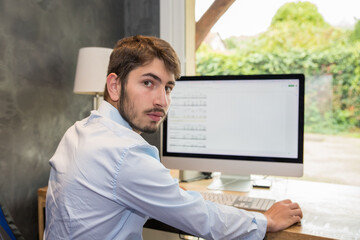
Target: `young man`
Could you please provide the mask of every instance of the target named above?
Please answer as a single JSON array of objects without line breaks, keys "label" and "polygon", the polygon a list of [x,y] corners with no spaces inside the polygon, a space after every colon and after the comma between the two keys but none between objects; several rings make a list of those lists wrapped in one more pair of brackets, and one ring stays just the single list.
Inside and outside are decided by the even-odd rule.
[{"label": "young man", "polygon": [[157,149],[149,144],[139,135],[143,132],[151,133],[156,131],[167,114],[171,100],[171,92],[180,73],[180,65],[176,54],[169,44],[162,40],[154,37],[136,36],[123,39],[118,42],[110,58],[107,81],[104,94],[105,100],[98,111],[92,111],[89,117],[76,123],[66,132],[50,162],[51,170],[47,194],[45,239],[142,239],[142,231],[143,225],[149,217],[166,223],[184,231],[206,239],[263,239],[266,231],[279,231],[301,220],[302,212],[298,205],[288,200],[276,203],[271,209],[264,214],[249,212],[205,201],[199,193],[180,189],[177,181],[173,180],[168,170],[160,163]]}]

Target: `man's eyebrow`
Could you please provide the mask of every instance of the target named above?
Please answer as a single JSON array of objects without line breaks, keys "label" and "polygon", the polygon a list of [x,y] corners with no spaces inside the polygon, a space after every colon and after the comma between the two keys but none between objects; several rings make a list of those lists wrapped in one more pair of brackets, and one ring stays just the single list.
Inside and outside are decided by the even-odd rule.
[{"label": "man's eyebrow", "polygon": [[[146,73],[141,76],[144,76],[150,77],[156,80],[157,81],[161,82],[161,78],[156,75],[152,73]],[[174,85],[175,85],[175,81],[171,80],[167,82],[167,84]]]},{"label": "man's eyebrow", "polygon": [[174,80],[170,80],[170,82],[169,80],[167,84],[175,86],[176,82]]},{"label": "man's eyebrow", "polygon": [[159,77],[156,75],[152,73],[146,73],[141,76],[144,76],[150,77],[158,81],[161,81],[160,77]]}]

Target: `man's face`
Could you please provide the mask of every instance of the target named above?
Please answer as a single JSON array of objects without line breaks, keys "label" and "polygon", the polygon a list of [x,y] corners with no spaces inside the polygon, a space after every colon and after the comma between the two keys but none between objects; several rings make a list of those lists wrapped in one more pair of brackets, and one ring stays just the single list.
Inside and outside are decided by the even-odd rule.
[{"label": "man's face", "polygon": [[153,61],[146,65],[138,67],[129,73],[126,86],[122,87],[117,108],[124,119],[129,123],[133,130],[139,133],[143,132],[148,133],[154,133],[159,127],[164,120],[171,102],[171,91],[175,85],[175,79],[174,74],[168,72],[162,60],[155,58]]}]

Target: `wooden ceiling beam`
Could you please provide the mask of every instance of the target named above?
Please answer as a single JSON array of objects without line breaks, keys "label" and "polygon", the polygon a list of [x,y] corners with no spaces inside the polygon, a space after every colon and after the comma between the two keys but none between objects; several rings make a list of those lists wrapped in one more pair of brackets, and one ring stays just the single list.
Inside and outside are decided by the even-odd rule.
[{"label": "wooden ceiling beam", "polygon": [[205,38],[211,29],[220,18],[235,1],[236,0],[215,0],[213,3],[196,24],[196,43],[195,48],[198,49],[202,42]]}]

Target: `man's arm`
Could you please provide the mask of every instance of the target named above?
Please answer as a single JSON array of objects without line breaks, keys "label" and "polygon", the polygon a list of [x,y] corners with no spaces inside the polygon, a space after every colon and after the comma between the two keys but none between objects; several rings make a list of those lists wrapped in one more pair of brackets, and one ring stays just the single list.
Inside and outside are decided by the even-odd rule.
[{"label": "man's arm", "polygon": [[268,210],[264,213],[267,219],[267,232],[276,232],[284,229],[296,223],[300,222],[303,216],[302,211],[298,204],[294,203],[290,200],[282,200],[284,201],[277,202]]}]

